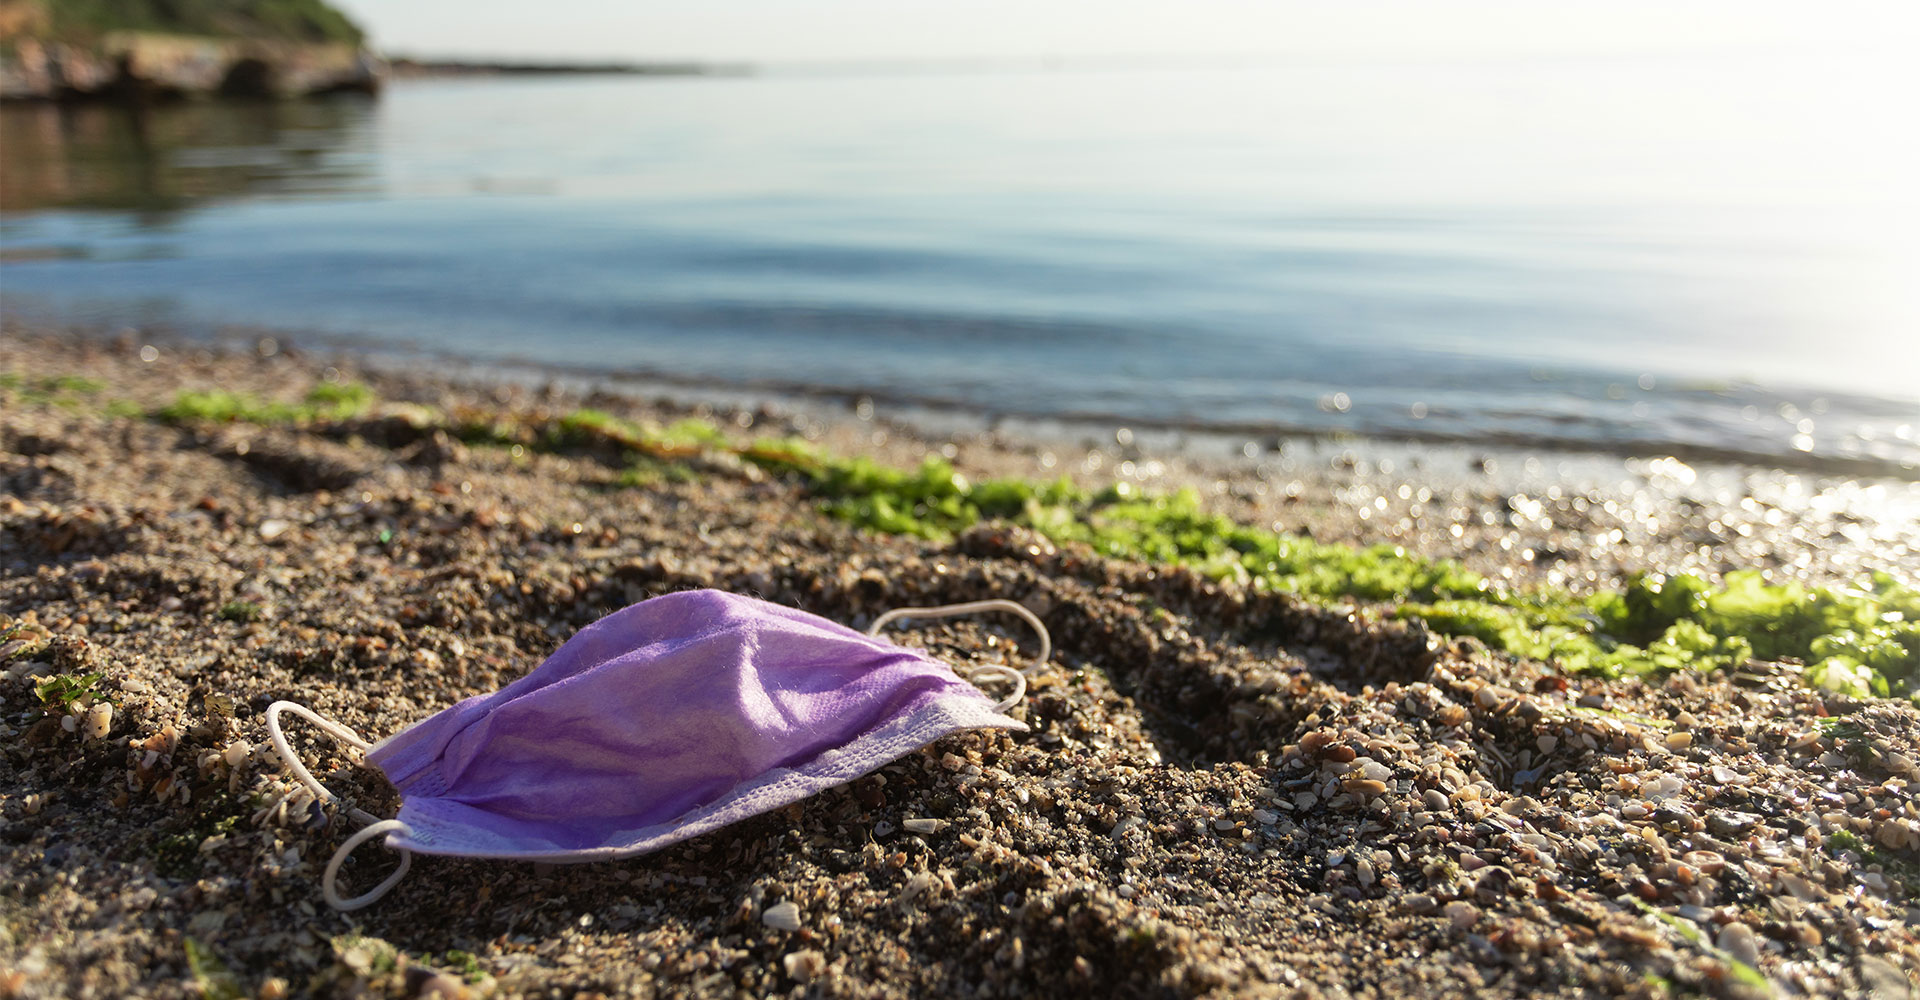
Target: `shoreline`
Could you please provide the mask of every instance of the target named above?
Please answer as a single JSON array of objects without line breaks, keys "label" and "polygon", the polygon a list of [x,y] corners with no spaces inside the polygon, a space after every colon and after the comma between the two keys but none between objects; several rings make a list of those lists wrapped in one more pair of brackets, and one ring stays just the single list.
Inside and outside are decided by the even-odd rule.
[{"label": "shoreline", "polygon": [[[833,409],[879,408],[926,435],[1005,432],[1015,440],[1102,441],[1120,430],[1167,450],[1227,464],[1242,457],[1273,460],[1292,452],[1310,456],[1447,454],[1470,464],[1527,456],[1605,473],[1610,465],[1672,460],[1717,471],[1790,473],[1815,478],[1884,481],[1920,499],[1920,465],[1894,455],[1751,447],[1645,436],[1600,439],[1535,431],[1422,429],[1406,423],[1376,430],[1351,430],[1280,421],[1200,420],[1101,410],[1059,410],[977,406],[960,397],[868,386],[845,386],[766,378],[727,379],[632,366],[615,369],[523,357],[477,358],[429,347],[396,348],[369,336],[258,326],[149,325],[147,336],[190,347],[244,351],[262,340],[297,346],[313,354],[338,354],[391,373],[415,370],[459,372],[475,382],[558,383],[579,391],[747,406],[769,401],[817,408],[831,420]],[[17,335],[56,335],[108,341],[137,326],[71,322],[34,312],[17,314],[0,321],[0,331]],[[1902,401],[1871,392],[1859,398],[1885,408]],[[1800,387],[1792,391],[1819,399],[1825,391]]]},{"label": "shoreline", "polygon": [[1402,427],[1378,434],[1272,422],[1182,420],[1116,412],[979,409],[956,397],[765,379],[726,380],[641,368],[610,370],[523,358],[478,359],[424,348],[399,351],[355,338],[316,334],[309,336],[264,329],[183,337],[231,347],[261,338],[298,337],[316,351],[344,350],[386,369],[467,369],[483,380],[561,380],[590,391],[601,389],[628,395],[684,394],[689,401],[807,401],[854,408],[881,406],[934,431],[958,429],[989,433],[1005,429],[1015,438],[1099,439],[1123,429],[1138,436],[1157,435],[1164,450],[1201,453],[1217,449],[1228,456],[1278,454],[1291,447],[1312,452],[1376,451],[1409,452],[1456,449],[1468,454],[1541,455],[1552,461],[1597,462],[1674,459],[1690,464],[1891,481],[1920,487],[1920,466],[1892,458],[1785,450],[1767,450],[1649,438],[1602,441],[1537,433],[1418,431]]},{"label": "shoreline", "polygon": [[[557,385],[471,384],[435,371],[379,371],[344,353],[9,335],[0,365],[47,390],[0,417],[0,614],[33,627],[0,665],[0,862],[20,874],[20,894],[0,901],[0,985],[21,998],[92,993],[192,997],[230,980],[241,995],[841,995],[1479,996],[1852,995],[1905,986],[1920,965],[1919,710],[1811,690],[1781,664],[1618,680],[1569,675],[1465,641],[1443,643],[1364,604],[1322,607],[985,524],[943,541],[870,533],[828,518],[801,483],[748,465],[707,462],[638,479],[590,447],[562,452],[471,446],[444,435],[334,437],[300,425],[172,424],[111,413],[114,399],[149,412],[189,388],[285,401],[363,381],[396,405],[557,414],[598,406],[665,425],[686,416],[906,468],[935,453],[975,480],[1014,475],[1199,490],[1211,510],[1341,543],[1393,542],[1513,581],[1610,584],[1629,571],[1773,567],[1782,578],[1838,582],[1880,563],[1911,571],[1913,525],[1863,520],[1874,486],[1672,463],[1614,472],[1625,489],[1567,488],[1555,469],[1460,469],[1457,488],[1373,456],[1284,470],[1161,452],[1142,437],[1096,446],[971,429],[940,435],[844,410],[651,402]],[[940,740],[868,777],[650,856],[568,867],[428,857],[377,907],[342,916],[319,902],[320,867],[352,826],[332,808],[265,809],[291,787],[264,746],[264,705],[290,697],[375,739],[525,674],[567,636],[614,607],[691,586],[751,593],[859,628],[887,608],[1006,596],[1046,618],[1058,652],[1014,712],[1029,732],[971,732]],[[1028,640],[1014,624],[981,618],[900,633],[961,670],[1018,658]],[[301,741],[323,780],[378,816],[397,805],[379,777],[319,742]],[[363,849],[343,878],[358,892],[390,870],[377,849]]]},{"label": "shoreline", "polygon": [[[0,331],[24,344],[72,341],[84,351],[125,362],[130,351],[150,343],[165,347],[168,363],[211,365],[222,359],[297,359],[393,388],[392,399],[429,401],[476,393],[515,407],[540,402],[658,411],[664,419],[721,414],[723,423],[761,417],[841,454],[867,454],[905,468],[937,453],[971,478],[1068,478],[1094,489],[1122,480],[1162,493],[1194,487],[1215,513],[1344,545],[1393,544],[1430,558],[1453,560],[1509,584],[1544,583],[1581,590],[1617,585],[1633,572],[1692,573],[1715,582],[1734,569],[1760,568],[1779,580],[1815,585],[1854,585],[1866,571],[1886,571],[1908,585],[1920,585],[1920,482],[1896,477],[1855,477],[1745,463],[1689,462],[1670,454],[1639,457],[1590,449],[1537,450],[1516,445],[1305,436],[1249,457],[1240,438],[1152,424],[984,417],[947,407],[832,390],[767,392],[761,384],[587,373],[579,368],[386,351],[348,339],[296,340],[277,330],[188,337],[164,330],[136,333],[10,323]],[[149,392],[143,404],[165,401]]]},{"label": "shoreline", "polygon": [[[1279,454],[1290,447],[1308,450],[1407,451],[1454,449],[1470,453],[1543,454],[1554,460],[1598,461],[1675,459],[1690,464],[1920,483],[1920,467],[1891,459],[1797,452],[1776,452],[1647,438],[1604,441],[1507,432],[1459,433],[1440,431],[1379,433],[1317,429],[1303,425],[1229,421],[1207,422],[1098,411],[1021,411],[997,408],[983,415],[972,415],[966,402],[958,398],[770,380],[727,381],[644,369],[605,371],[580,365],[541,363],[526,359],[477,360],[423,352],[411,361],[400,355],[388,363],[396,367],[454,365],[503,378],[557,379],[625,394],[685,393],[690,400],[745,399],[807,400],[846,407],[883,406],[935,427],[960,427],[987,432],[1005,430],[1017,437],[1105,436],[1119,429],[1158,436],[1174,451],[1190,451],[1210,446],[1228,454],[1248,448]],[[369,355],[380,365],[380,351]]]}]

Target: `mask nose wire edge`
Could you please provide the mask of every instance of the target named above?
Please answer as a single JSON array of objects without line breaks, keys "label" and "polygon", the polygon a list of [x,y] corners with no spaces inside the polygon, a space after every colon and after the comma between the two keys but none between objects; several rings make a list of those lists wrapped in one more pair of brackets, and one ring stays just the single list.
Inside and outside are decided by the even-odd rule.
[{"label": "mask nose wire edge", "polygon": [[1026,621],[1038,633],[1040,652],[1029,666],[1019,669],[998,665],[984,665],[978,670],[990,670],[1004,675],[1014,683],[1015,690],[1011,695],[995,703],[995,710],[1003,713],[1024,699],[1028,675],[1044,666],[1049,661],[1052,649],[1050,633],[1040,618],[1025,606],[1007,599],[988,599],[976,601],[929,607],[905,607],[892,609],[880,615],[867,629],[866,635],[876,636],[885,625],[897,620],[915,618],[945,618],[996,610],[1012,613]]},{"label": "mask nose wire edge", "polygon": [[[397,819],[380,819],[355,807],[347,806],[348,815],[363,827],[343,842],[330,859],[323,873],[322,890],[326,903],[341,912],[362,908],[380,899],[399,883],[411,867],[413,853],[403,848],[394,848],[400,856],[398,868],[375,888],[360,896],[344,899],[338,894],[337,875],[343,862],[360,844],[380,834],[398,830],[412,832],[405,823]],[[341,803],[341,799],[316,779],[295,754],[281,727],[280,714],[289,711],[305,719],[337,741],[365,752],[372,746],[350,728],[322,717],[301,705],[285,700],[272,703],[266,711],[267,728],[275,751],[290,773],[319,797],[330,802]]]}]

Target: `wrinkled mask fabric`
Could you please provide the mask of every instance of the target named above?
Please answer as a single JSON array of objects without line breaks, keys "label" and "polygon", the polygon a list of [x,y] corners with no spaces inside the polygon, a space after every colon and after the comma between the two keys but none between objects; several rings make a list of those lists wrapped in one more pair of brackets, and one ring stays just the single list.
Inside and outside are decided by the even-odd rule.
[{"label": "wrinkled mask fabric", "polygon": [[[348,838],[328,866],[322,889],[335,908],[355,909],[383,896],[404,875],[409,853],[563,862],[621,858],[653,851],[851,781],[944,736],[972,728],[1026,729],[1005,713],[1024,691],[1024,674],[1005,667],[1017,686],[1013,697],[997,703],[936,659],[805,612],[738,595],[704,590],[669,594],[632,605],[585,627],[533,671],[499,691],[467,699],[370,747],[349,730],[286,701],[268,708],[269,733],[290,771],[321,798],[337,801],[295,758],[280,728],[280,713],[295,711],[338,740],[360,747],[403,797],[397,817],[384,821],[352,809],[365,828]],[[386,846],[402,852],[402,869],[361,898],[340,899],[334,885],[341,862],[358,844],[384,832]],[[1046,659],[1045,628],[1027,609],[1005,600],[935,608],[901,609],[875,621],[874,630],[896,618],[1003,610],[1019,614],[1041,632]]]}]

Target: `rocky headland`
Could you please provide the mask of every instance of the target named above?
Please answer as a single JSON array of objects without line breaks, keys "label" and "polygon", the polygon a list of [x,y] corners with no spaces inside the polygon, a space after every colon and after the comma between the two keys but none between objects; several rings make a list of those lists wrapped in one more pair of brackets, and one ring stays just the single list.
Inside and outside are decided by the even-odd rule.
[{"label": "rocky headland", "polygon": [[374,92],[384,79],[385,64],[365,48],[363,32],[339,12],[317,0],[235,0],[185,7],[147,2],[116,4],[110,10],[87,4],[54,4],[41,0],[0,0],[0,100],[107,100],[136,105],[192,97],[285,98],[339,92]]}]

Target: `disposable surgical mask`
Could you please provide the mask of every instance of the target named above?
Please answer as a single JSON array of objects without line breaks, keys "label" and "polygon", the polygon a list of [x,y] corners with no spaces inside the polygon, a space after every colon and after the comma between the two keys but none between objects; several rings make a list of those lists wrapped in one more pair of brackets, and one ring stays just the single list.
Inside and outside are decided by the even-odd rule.
[{"label": "disposable surgical mask", "polygon": [[[282,713],[301,715],[338,741],[364,751],[403,797],[397,817],[382,820],[354,808],[348,813],[364,826],[341,844],[323,872],[323,894],[337,910],[358,909],[384,896],[407,874],[412,853],[561,862],[623,858],[654,851],[849,782],[946,735],[973,728],[1026,729],[1006,712],[1024,696],[1026,677],[1051,655],[1046,628],[1031,611],[1011,601],[993,600],[930,608],[901,608],[879,617],[866,634],[802,611],[731,593],[703,590],[669,594],[632,605],[585,627],[535,670],[499,691],[467,699],[371,746],[355,733],[292,702],[275,702],[266,712],[271,741],[291,773],[323,800],[338,801],[297,759],[281,728]],[[1006,611],[1024,618],[1040,635],[1040,655],[1025,671],[1003,666],[983,667],[1012,681],[1012,693],[996,701],[928,655],[873,637],[889,621]],[[401,856],[398,869],[365,895],[342,899],[337,890],[338,869],[357,846],[381,834]]]}]

